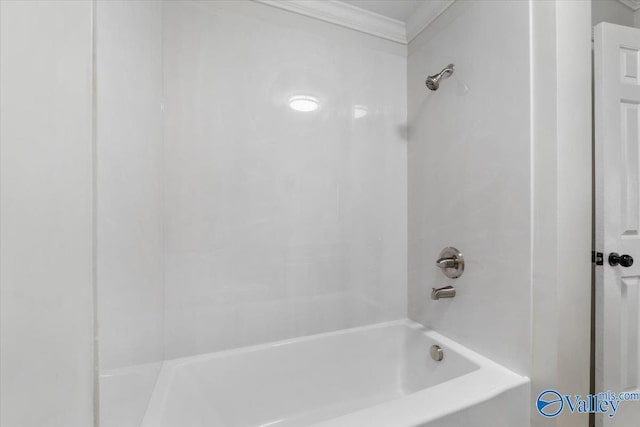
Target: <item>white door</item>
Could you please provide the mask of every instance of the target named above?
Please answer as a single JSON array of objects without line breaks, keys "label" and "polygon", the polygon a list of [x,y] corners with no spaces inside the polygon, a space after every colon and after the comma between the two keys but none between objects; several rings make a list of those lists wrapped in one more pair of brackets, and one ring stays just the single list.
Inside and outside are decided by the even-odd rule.
[{"label": "white door", "polygon": [[[640,29],[604,23],[595,27],[594,66],[595,93],[595,152],[596,250],[603,252],[603,265],[596,268],[596,392],[612,391],[617,392],[640,390],[640,90]],[[640,402],[622,402],[615,417],[596,415],[597,427],[640,427]],[[608,257],[613,253],[620,254],[617,265],[610,265]],[[627,255],[636,260],[630,267],[631,259],[621,255]]]}]

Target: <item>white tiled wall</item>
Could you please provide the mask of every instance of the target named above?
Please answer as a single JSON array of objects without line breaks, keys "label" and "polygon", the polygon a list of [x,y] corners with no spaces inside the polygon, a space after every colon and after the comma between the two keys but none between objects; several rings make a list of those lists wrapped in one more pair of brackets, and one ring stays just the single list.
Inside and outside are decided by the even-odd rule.
[{"label": "white tiled wall", "polygon": [[[404,317],[406,300],[406,47],[339,27],[252,2],[119,2],[98,3],[97,18],[97,71],[98,283],[100,358],[104,392],[109,393],[111,383],[129,377],[116,369],[162,360],[164,340],[166,359]],[[289,97],[304,94],[319,98],[320,108],[305,114],[289,108]],[[165,116],[159,111],[164,91]],[[356,108],[367,114],[356,118]]]},{"label": "white tiled wall", "polygon": [[[167,358],[219,350],[402,317],[406,316],[406,47],[254,2],[166,2],[164,18],[164,67],[166,114],[165,210],[166,228],[166,354]],[[304,94],[318,98],[321,107],[316,112],[304,113],[289,109],[289,97]],[[354,107],[365,106],[368,115],[355,119]]]},{"label": "white tiled wall", "polygon": [[[408,166],[409,176],[409,312],[411,317],[520,373],[528,373],[530,369],[531,237],[531,183],[529,35],[529,6],[527,2],[456,2],[425,31],[410,43],[408,64],[409,134]],[[459,279],[447,279],[435,265],[440,249],[452,245],[462,251],[466,260],[465,274]],[[442,82],[438,92],[427,91],[423,82],[427,75],[437,72],[449,63],[455,63],[456,70],[451,78]],[[458,291],[454,300],[430,301],[431,288],[453,284]]]}]

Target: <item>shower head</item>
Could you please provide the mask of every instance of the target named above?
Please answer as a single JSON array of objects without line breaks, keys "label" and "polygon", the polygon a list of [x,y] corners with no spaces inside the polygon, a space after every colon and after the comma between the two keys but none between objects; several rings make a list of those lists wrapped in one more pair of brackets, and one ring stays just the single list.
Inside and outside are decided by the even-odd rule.
[{"label": "shower head", "polygon": [[450,64],[438,73],[434,75],[428,76],[425,82],[428,89],[435,91],[439,88],[440,81],[449,77],[453,74],[454,70],[454,64]]}]

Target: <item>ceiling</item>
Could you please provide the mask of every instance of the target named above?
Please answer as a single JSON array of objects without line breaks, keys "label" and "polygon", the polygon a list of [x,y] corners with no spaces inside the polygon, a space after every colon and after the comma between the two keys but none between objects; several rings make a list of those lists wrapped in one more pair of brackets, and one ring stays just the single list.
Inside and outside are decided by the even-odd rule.
[{"label": "ceiling", "polygon": [[341,0],[345,3],[401,21],[406,22],[408,19],[425,0]]}]

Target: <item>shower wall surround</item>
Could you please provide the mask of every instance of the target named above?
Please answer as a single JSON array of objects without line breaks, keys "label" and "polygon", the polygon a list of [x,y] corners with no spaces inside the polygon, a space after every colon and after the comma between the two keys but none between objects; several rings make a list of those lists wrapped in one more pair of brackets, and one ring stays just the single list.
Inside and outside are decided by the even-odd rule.
[{"label": "shower wall surround", "polygon": [[[166,236],[165,307],[166,358],[173,358],[406,317],[406,46],[394,43],[254,2],[165,2],[164,25],[165,165],[164,175]],[[302,95],[314,97],[319,104],[317,111],[303,112],[290,109],[289,98]]]},{"label": "shower wall surround", "polygon": [[163,300],[164,294],[163,217],[163,149],[161,104],[162,98],[162,58],[161,33],[162,5],[160,1],[97,1],[96,67],[97,229],[97,262],[100,363],[102,370],[163,361]]},{"label": "shower wall surround", "polygon": [[[254,2],[114,1],[96,3],[97,273],[101,419],[104,426],[139,426],[162,360],[406,317],[406,47]],[[289,98],[302,95],[314,97],[319,103],[317,111],[303,112],[290,109]]]},{"label": "shower wall surround", "polygon": [[102,426],[137,427],[140,422],[164,357],[164,235],[163,189],[162,78],[162,3],[158,1],[96,1],[96,218],[96,257],[100,384],[100,420]]},{"label": "shower wall surround", "polygon": [[[484,354],[521,374],[530,372],[531,236],[531,175],[529,36],[529,2],[459,2],[455,3],[409,44],[408,70],[409,128],[408,168],[409,172],[409,308],[410,317]],[[464,275],[458,279],[447,279],[434,265],[440,250],[452,244],[463,252],[466,263]],[[449,63],[455,63],[456,71],[436,92],[428,91],[424,84],[425,75],[437,72]],[[430,301],[431,288],[453,284],[458,291],[454,301]],[[504,58],[509,58],[507,70]]]},{"label": "shower wall surround", "polygon": [[[165,2],[99,2],[97,12],[98,168],[98,288],[101,368],[116,377],[115,369],[162,360],[406,317],[406,47],[254,2]],[[318,99],[318,111],[302,112],[290,109],[289,98],[304,94]]]}]

